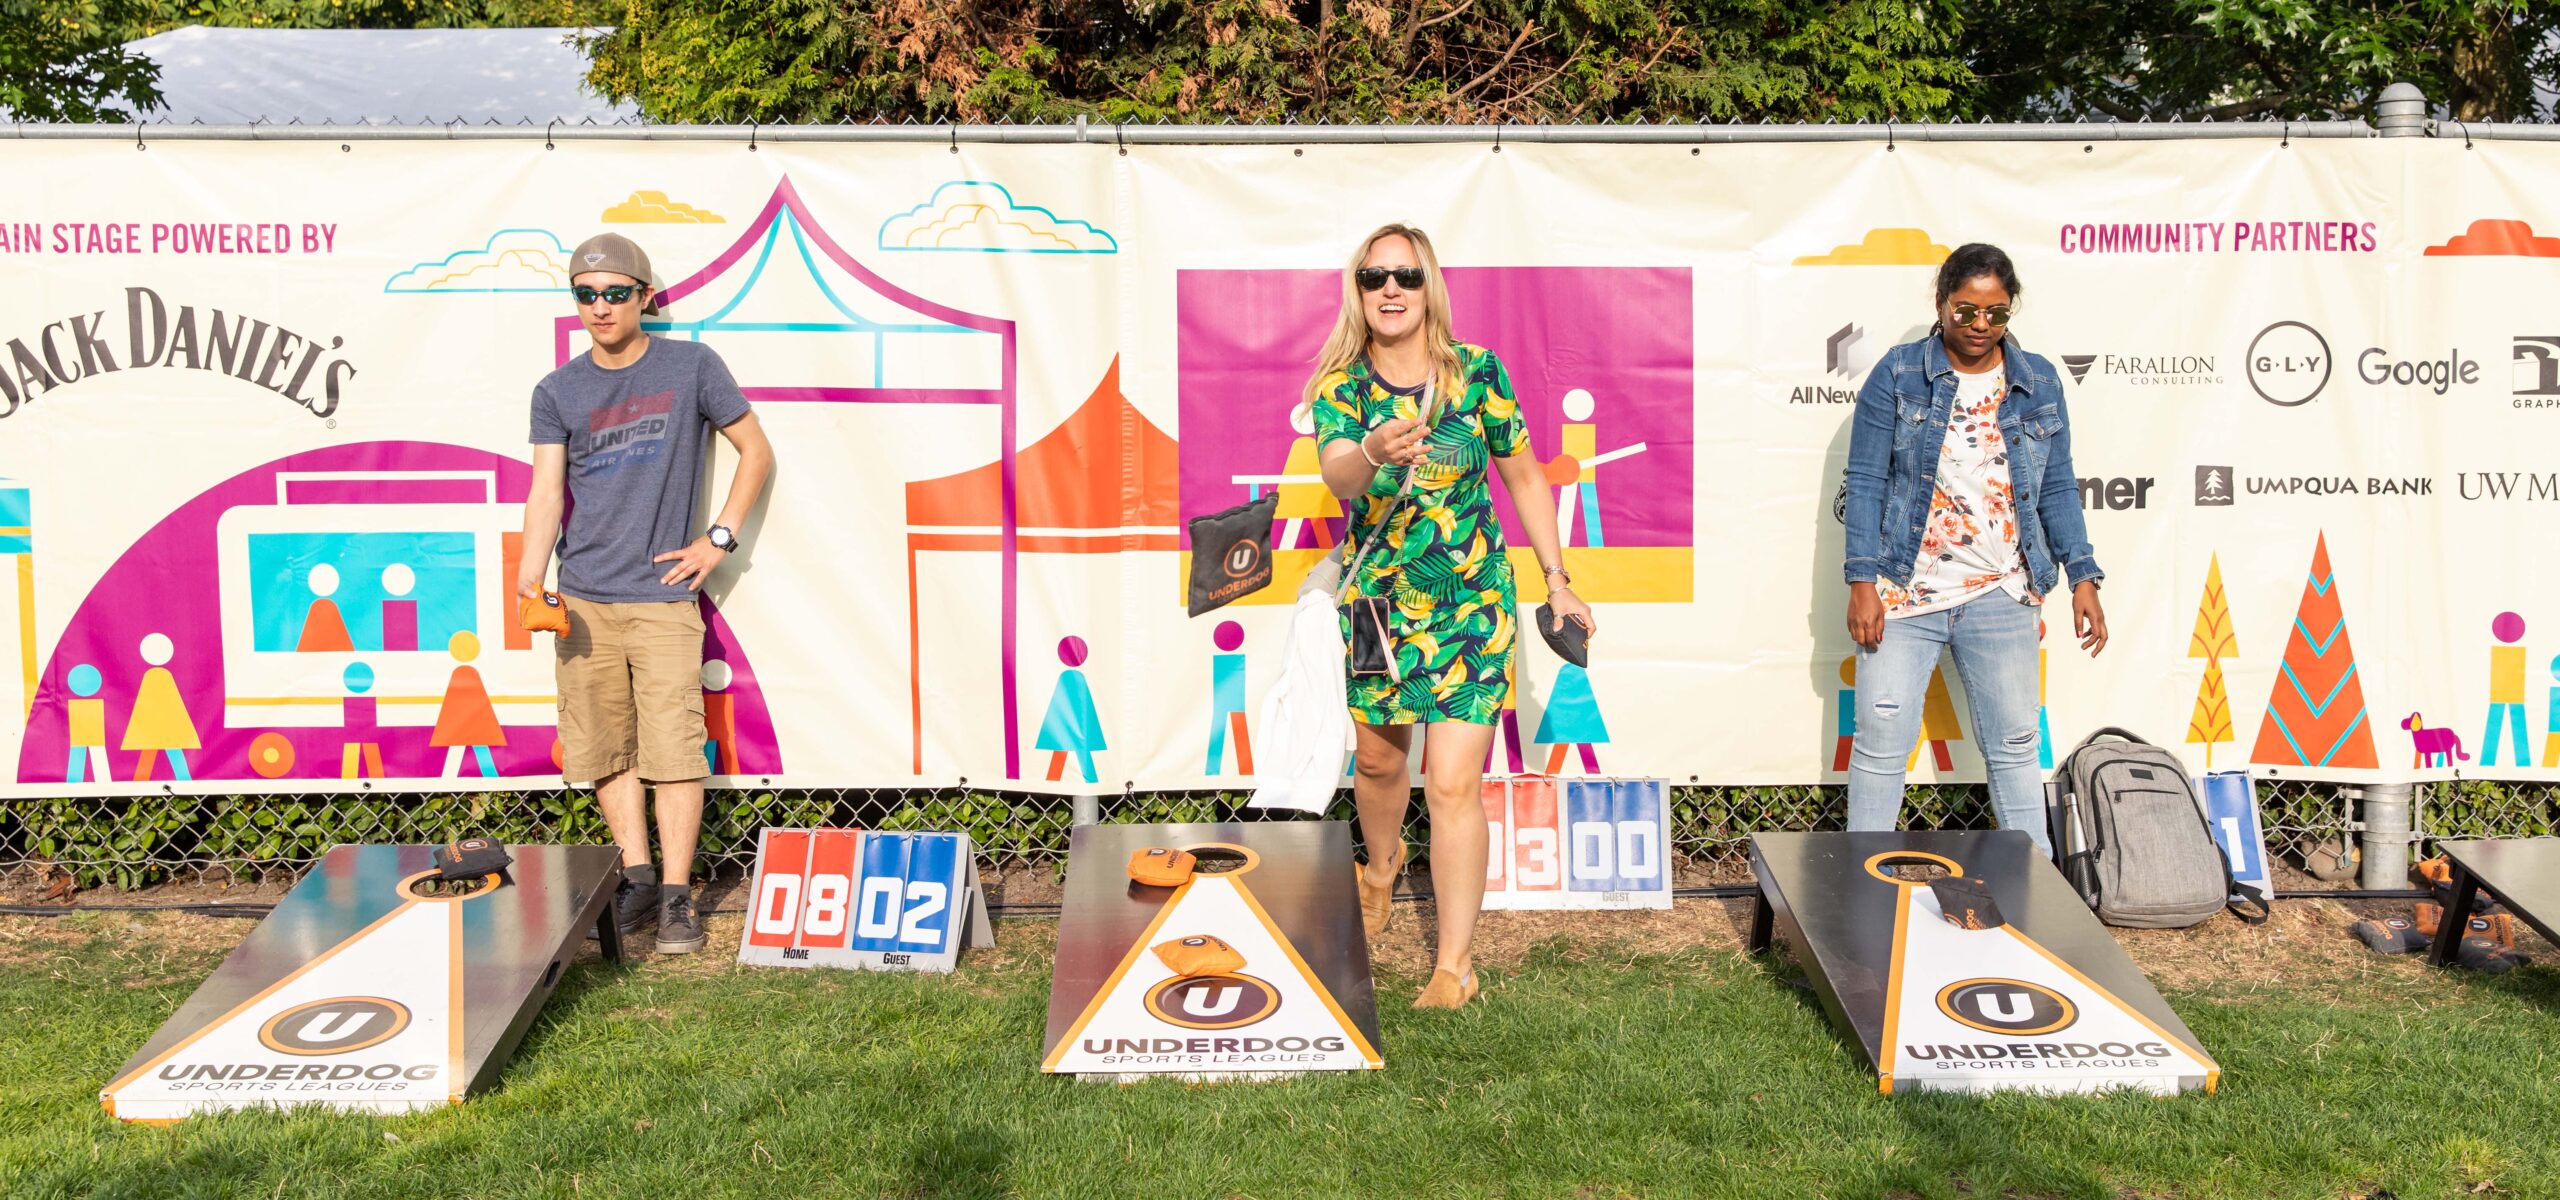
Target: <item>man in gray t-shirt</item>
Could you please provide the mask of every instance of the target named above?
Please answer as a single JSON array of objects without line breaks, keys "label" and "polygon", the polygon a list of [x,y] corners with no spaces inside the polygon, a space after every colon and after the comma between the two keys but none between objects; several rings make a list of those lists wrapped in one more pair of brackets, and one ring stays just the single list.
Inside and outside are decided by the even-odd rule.
[{"label": "man in gray t-shirt", "polygon": [[[642,317],[658,313],[646,254],[621,235],[603,233],[572,254],[572,295],[594,347],[546,376],[535,388],[530,412],[535,467],[526,505],[518,594],[540,596],[555,543],[560,557],[558,597],[567,610],[569,633],[557,639],[557,675],[564,776],[590,782],[625,863],[615,919],[626,938],[655,921],[660,952],[691,952],[705,943],[688,884],[708,772],[700,679],[705,633],[695,591],[742,542],[737,532],[770,476],[774,455],[759,422],[717,354],[704,344],[650,337]],[[716,428],[740,459],[725,503],[705,530],[694,512],[711,431]],[[654,783],[664,875],[650,863],[645,789]]]}]

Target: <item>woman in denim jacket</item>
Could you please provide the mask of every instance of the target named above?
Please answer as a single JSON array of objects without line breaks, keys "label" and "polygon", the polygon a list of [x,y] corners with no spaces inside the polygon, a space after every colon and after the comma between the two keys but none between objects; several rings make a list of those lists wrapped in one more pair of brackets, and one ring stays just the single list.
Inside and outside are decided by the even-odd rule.
[{"label": "woman in denim jacket", "polygon": [[2025,830],[2049,854],[2038,762],[2041,604],[2067,572],[2076,635],[2093,656],[2108,638],[2097,590],[2101,579],[2080,510],[2061,384],[2051,364],[2006,336],[2021,286],[2006,252],[1979,242],[1958,248],[1941,266],[1936,283],[1937,323],[1928,337],[1892,348],[1871,371],[1857,398],[1846,475],[1847,626],[1857,646],[1855,735],[1849,775],[1848,828],[1889,831],[1899,820],[1908,758],[1921,729],[1924,694],[1943,650],[1950,651],[1970,701],[1977,741],[1986,760],[1993,806],[2002,827]]}]

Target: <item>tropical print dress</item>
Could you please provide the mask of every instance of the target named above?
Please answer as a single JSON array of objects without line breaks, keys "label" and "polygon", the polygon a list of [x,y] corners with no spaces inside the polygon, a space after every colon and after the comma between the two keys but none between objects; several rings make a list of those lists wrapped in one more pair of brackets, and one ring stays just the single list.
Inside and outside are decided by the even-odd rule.
[{"label": "tropical print dress", "polygon": [[[1491,459],[1528,451],[1527,432],[1504,367],[1492,351],[1458,343],[1463,386],[1458,395],[1439,397],[1440,414],[1425,442],[1429,452],[1410,494],[1397,503],[1406,468],[1381,469],[1357,502],[1347,539],[1355,552],[1387,521],[1383,539],[1361,566],[1358,595],[1390,597],[1392,646],[1397,672],[1384,676],[1352,676],[1348,704],[1355,720],[1376,726],[1449,721],[1492,725],[1509,690],[1515,635],[1515,588],[1504,540],[1486,485]],[[1425,388],[1398,389],[1381,381],[1363,357],[1318,382],[1314,410],[1320,442],[1360,438],[1391,419],[1420,417]]]}]

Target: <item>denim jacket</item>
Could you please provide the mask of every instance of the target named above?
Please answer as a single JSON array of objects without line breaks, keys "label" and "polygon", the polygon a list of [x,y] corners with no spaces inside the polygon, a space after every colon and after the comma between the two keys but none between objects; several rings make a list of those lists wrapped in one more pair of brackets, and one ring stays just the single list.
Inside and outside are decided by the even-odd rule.
[{"label": "denim jacket", "polygon": [[[1933,335],[1889,349],[1869,374],[1856,399],[1846,472],[1844,579],[1850,582],[1886,580],[1907,588],[1914,572],[1934,492],[1935,475],[1957,389],[1957,375],[1941,340]],[[2087,538],[2070,451],[2069,425],[2060,380],[2049,360],[2025,350],[2012,334],[2003,344],[2007,389],[1998,421],[2008,449],[2021,546],[2035,593],[2049,596],[2062,570],[2073,583],[2103,578]]]}]

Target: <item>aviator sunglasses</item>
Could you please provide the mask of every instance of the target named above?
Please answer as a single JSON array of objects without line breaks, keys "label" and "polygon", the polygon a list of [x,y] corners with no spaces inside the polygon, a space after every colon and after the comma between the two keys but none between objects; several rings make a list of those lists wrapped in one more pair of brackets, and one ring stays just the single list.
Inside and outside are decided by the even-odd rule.
[{"label": "aviator sunglasses", "polygon": [[572,296],[581,305],[593,304],[600,297],[609,304],[618,305],[629,302],[638,289],[637,285],[612,285],[601,289],[578,284],[569,289]]},{"label": "aviator sunglasses", "polygon": [[1397,268],[1373,267],[1360,267],[1354,273],[1356,282],[1363,292],[1376,291],[1383,287],[1390,276],[1405,290],[1418,290],[1423,286],[1426,276],[1424,269],[1418,266]]},{"label": "aviator sunglasses", "polygon": [[1970,303],[1956,303],[1950,310],[1953,321],[1957,326],[1970,327],[1975,324],[1977,316],[1986,317],[1991,328],[2004,328],[2011,321],[2012,309],[2010,305],[1996,305],[1980,307]]}]

